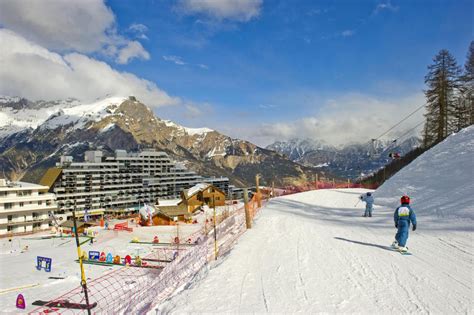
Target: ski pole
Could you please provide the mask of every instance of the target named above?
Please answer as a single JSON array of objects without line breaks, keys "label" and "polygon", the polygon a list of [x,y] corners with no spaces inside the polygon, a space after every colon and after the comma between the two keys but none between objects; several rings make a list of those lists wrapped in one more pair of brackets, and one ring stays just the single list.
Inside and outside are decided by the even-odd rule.
[{"label": "ski pole", "polygon": [[360,200],[359,198],[357,202],[354,206],[355,207],[356,207],[360,201]]}]

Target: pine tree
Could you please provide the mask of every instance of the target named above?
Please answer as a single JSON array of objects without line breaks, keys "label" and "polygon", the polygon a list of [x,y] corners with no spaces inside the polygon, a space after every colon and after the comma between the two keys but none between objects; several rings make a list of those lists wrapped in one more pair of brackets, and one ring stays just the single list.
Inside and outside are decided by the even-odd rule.
[{"label": "pine tree", "polygon": [[441,141],[451,133],[457,130],[457,123],[455,118],[456,114],[456,98],[459,92],[461,69],[457,64],[455,59],[447,50],[443,49],[433,58],[433,64],[428,66],[428,73],[425,77],[425,83],[428,88],[425,92],[426,99],[427,97],[425,132],[425,145],[429,145],[435,142]]},{"label": "pine tree", "polygon": [[461,78],[461,97],[459,106],[460,110],[460,127],[463,128],[470,125],[474,124],[474,41],[471,41],[468,53],[466,62],[464,66],[464,72]]}]

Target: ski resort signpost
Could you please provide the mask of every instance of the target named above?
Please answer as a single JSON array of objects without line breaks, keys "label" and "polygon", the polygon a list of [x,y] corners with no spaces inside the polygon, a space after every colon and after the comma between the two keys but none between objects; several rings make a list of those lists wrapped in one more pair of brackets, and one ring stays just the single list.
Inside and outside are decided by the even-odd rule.
[{"label": "ski resort signpost", "polygon": [[38,271],[39,270],[43,269],[47,272],[51,272],[51,269],[52,259],[47,257],[37,256],[37,263],[36,267]]}]

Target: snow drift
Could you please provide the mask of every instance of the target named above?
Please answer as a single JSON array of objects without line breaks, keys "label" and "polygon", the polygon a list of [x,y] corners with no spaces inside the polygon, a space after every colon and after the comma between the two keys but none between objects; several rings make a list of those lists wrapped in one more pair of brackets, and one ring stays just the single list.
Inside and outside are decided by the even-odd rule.
[{"label": "snow drift", "polygon": [[431,216],[434,221],[442,218],[465,219],[474,220],[474,126],[470,126],[451,136],[423,154],[383,184],[375,193],[376,203],[393,208],[397,206],[400,196],[407,194],[411,197],[412,204],[418,215],[425,216]]}]

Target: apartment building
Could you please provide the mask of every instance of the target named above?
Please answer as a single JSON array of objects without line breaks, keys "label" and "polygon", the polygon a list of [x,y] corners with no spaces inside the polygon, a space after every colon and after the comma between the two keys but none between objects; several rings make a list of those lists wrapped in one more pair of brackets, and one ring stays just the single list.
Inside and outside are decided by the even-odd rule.
[{"label": "apartment building", "polygon": [[84,216],[85,212],[91,217],[99,216],[105,213],[114,213],[126,211],[135,211],[144,203],[156,204],[158,199],[168,199],[177,198],[182,190],[189,188],[198,183],[207,180],[193,172],[188,170],[183,165],[174,163],[166,153],[152,150],[147,150],[137,153],[129,153],[124,150],[116,150],[114,156],[105,157],[101,151],[85,151],[84,162],[75,162],[71,156],[62,156],[56,167],[48,170],[42,179],[40,183],[50,187],[50,192],[54,192],[57,197],[58,210],[55,212],[60,216],[65,216],[68,220],[72,215],[72,210],[75,206],[77,217]]},{"label": "apartment building", "polygon": [[34,232],[48,229],[50,220],[48,213],[50,211],[55,211],[57,208],[54,194],[48,192],[49,187],[25,182],[8,182],[4,179],[0,179],[0,235],[4,235],[20,233]]}]

